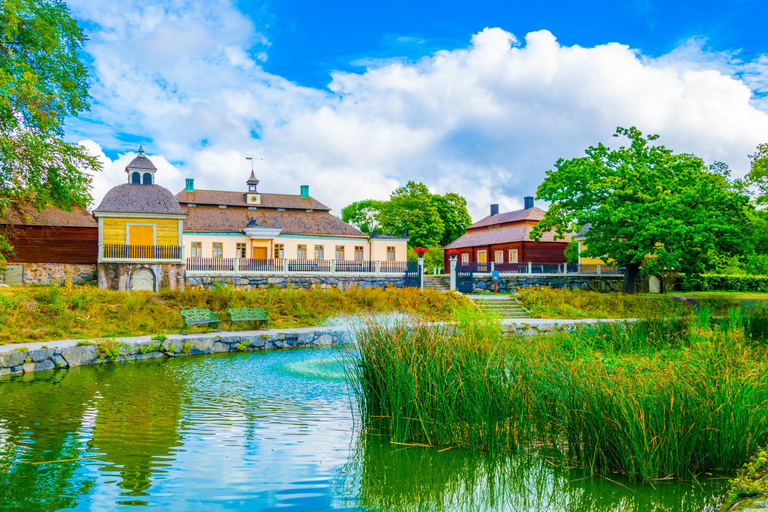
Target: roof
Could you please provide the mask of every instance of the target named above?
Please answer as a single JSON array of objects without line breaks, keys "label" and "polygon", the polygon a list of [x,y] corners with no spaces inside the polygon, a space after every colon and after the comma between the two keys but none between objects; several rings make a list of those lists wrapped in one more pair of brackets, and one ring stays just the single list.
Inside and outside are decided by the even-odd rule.
[{"label": "roof", "polygon": [[389,235],[385,235],[377,234],[376,236],[372,237],[372,239],[377,240],[377,239],[384,240],[397,240],[405,241],[409,240],[406,238],[395,236]]},{"label": "roof", "polygon": [[466,230],[494,225],[522,221],[541,221],[546,213],[545,211],[537,207],[519,210],[488,216],[473,224],[467,227]]},{"label": "roof", "polygon": [[586,234],[591,228],[591,224],[588,223],[583,226],[577,234],[576,236],[579,237],[584,237]]},{"label": "roof", "polygon": [[[468,247],[484,246],[498,244],[528,241],[533,242],[529,235],[535,226],[524,224],[515,224],[494,229],[490,229],[471,231],[467,232],[456,240],[446,246],[445,249],[456,249]],[[567,242],[573,234],[567,233],[565,239],[554,240],[555,231],[550,231],[543,234],[539,242]]]},{"label": "roof", "polygon": [[[241,206],[250,206],[246,202],[246,193],[234,191],[196,190],[192,192],[182,191],[175,195],[177,201],[181,204]],[[260,193],[261,201],[258,208],[280,208],[302,210],[312,209],[313,210],[330,211],[330,208],[313,198],[304,198],[299,195]]]},{"label": "roof", "polygon": [[294,210],[280,211],[259,208],[255,210],[244,208],[222,208],[206,206],[199,206],[193,207],[181,206],[188,215],[184,223],[184,231],[221,232],[240,232],[253,220],[250,227],[282,227],[282,234],[311,234],[351,236],[357,236],[368,237],[363,232],[324,211],[307,212]]},{"label": "roof", "polygon": [[153,170],[157,170],[156,166],[153,164],[149,158],[145,156],[142,148],[140,148],[138,155],[127,165],[126,170],[133,168],[142,169]]},{"label": "roof", "polygon": [[97,222],[87,210],[81,208],[77,208],[69,212],[56,208],[47,208],[38,212],[33,209],[11,210],[7,210],[5,218],[0,219],[0,224],[24,225],[31,226],[66,227],[97,227]]},{"label": "roof", "polygon": [[158,185],[147,185],[126,183],[110,189],[94,212],[125,213],[177,214],[181,216],[184,212],[170,191]]}]

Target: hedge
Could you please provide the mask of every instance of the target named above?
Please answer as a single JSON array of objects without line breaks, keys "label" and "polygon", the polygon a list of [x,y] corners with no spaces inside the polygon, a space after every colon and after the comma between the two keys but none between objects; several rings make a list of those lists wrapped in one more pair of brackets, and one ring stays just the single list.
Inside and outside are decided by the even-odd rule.
[{"label": "hedge", "polygon": [[768,292],[768,275],[733,275],[711,274],[680,274],[678,284],[680,289],[686,291],[739,291]]}]

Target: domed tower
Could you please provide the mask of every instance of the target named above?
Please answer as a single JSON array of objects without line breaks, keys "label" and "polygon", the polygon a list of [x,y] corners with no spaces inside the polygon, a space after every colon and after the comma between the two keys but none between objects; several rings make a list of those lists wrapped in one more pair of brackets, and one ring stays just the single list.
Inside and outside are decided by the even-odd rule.
[{"label": "domed tower", "polygon": [[163,287],[183,290],[185,274],[183,247],[183,224],[186,214],[170,191],[155,183],[156,167],[140,148],[138,154],[126,168],[129,182],[110,189],[94,212],[99,228],[99,248],[98,265],[99,287],[119,290],[149,290],[156,291]]}]

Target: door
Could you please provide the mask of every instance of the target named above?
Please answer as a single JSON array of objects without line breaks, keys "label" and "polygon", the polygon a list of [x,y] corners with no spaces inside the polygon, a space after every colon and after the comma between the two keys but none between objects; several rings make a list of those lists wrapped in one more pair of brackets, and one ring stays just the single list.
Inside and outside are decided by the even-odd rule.
[{"label": "door", "polygon": [[482,250],[484,251],[478,251],[477,254],[477,263],[484,264],[486,263],[486,251]]},{"label": "door", "polygon": [[253,254],[253,259],[260,260],[264,260],[268,259],[267,253],[268,251],[269,250],[265,247],[254,247],[252,248]]},{"label": "door", "polygon": [[23,267],[20,265],[7,265],[5,268],[5,284],[12,286],[21,286],[23,283]]},{"label": "door", "polygon": [[128,225],[129,241],[129,258],[152,258],[152,247],[154,244],[154,226],[150,225]]}]

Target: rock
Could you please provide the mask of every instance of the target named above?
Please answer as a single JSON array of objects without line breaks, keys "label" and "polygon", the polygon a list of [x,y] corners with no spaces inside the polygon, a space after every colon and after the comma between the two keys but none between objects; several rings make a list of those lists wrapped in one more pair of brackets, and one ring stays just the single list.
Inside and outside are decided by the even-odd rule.
[{"label": "rock", "polygon": [[125,358],[127,360],[132,360],[132,361],[149,359],[156,358],[167,357],[163,352],[149,352],[144,354],[139,353],[126,355]]},{"label": "rock", "polygon": [[211,338],[202,338],[198,339],[192,339],[185,342],[190,344],[188,354],[207,354],[212,353],[213,341]]},{"label": "rock", "polygon": [[21,365],[24,361],[28,355],[28,352],[22,351],[11,351],[0,354],[0,367],[13,367]]},{"label": "rock", "polygon": [[60,354],[54,354],[51,359],[52,359],[53,363],[59,368],[68,366],[66,361],[64,359]]},{"label": "rock", "polygon": [[97,351],[95,346],[76,346],[63,349],[61,352],[61,356],[66,360],[68,366],[72,367],[92,364],[96,362],[97,358]]},{"label": "rock", "polygon": [[40,362],[47,359],[51,358],[54,354],[54,349],[40,349],[36,350],[33,350],[27,353],[30,358],[32,362]]},{"label": "rock", "polygon": [[0,367],[0,377],[1,377],[12,374],[11,373],[11,369],[9,368]]},{"label": "rock", "polygon": [[321,346],[325,346],[332,345],[333,343],[333,338],[328,334],[323,334],[316,338],[314,342],[314,345]]},{"label": "rock", "polygon": [[229,352],[231,347],[227,344],[219,341],[215,341],[212,345],[212,352],[215,353],[222,353]]},{"label": "rock", "polygon": [[56,366],[50,359],[39,362],[31,362],[23,364],[23,372],[25,373],[39,371],[54,369]]}]

